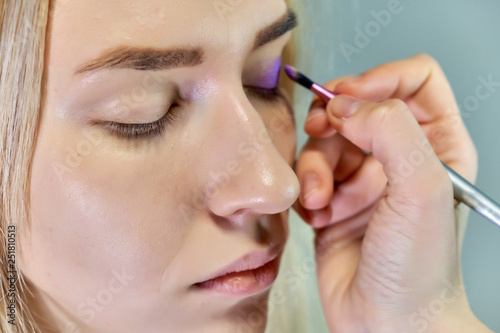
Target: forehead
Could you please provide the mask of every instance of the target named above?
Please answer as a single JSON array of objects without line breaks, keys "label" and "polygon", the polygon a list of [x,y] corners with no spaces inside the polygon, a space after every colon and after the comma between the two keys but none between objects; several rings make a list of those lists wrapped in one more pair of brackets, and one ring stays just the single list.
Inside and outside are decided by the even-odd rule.
[{"label": "forehead", "polygon": [[286,12],[286,3],[282,0],[140,0],[56,0],[53,7],[52,28],[51,56],[61,56],[66,64],[72,63],[76,65],[89,59],[97,57],[103,50],[123,45],[158,48],[166,48],[182,46],[189,47],[203,47],[209,50],[224,50],[224,52],[239,52],[252,47],[256,32],[280,18]]}]

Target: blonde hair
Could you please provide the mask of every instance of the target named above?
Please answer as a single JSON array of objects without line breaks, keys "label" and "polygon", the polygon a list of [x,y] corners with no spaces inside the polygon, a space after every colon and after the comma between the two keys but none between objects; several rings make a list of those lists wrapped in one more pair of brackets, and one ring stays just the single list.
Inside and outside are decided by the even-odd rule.
[{"label": "blonde hair", "polygon": [[[29,186],[31,162],[35,146],[41,106],[45,42],[50,0],[25,1],[19,0],[0,0],[0,98],[2,105],[0,116],[0,250],[0,277],[2,293],[0,317],[0,331],[7,333],[21,332],[26,333],[40,332],[27,305],[28,289],[21,275],[17,270],[17,264],[11,259],[18,260],[17,255],[14,259],[11,253],[17,254],[20,245],[15,242],[20,231],[25,231],[29,226]],[[13,318],[7,315],[12,311],[7,308],[15,300],[15,326],[8,322]],[[17,288],[14,293],[11,289],[11,283],[8,278],[13,275],[9,270],[17,272],[13,285]]]}]

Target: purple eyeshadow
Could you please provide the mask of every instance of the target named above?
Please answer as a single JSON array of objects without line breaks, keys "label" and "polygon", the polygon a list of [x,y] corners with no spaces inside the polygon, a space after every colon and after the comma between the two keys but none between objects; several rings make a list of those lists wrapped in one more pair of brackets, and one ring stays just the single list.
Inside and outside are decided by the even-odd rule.
[{"label": "purple eyeshadow", "polygon": [[271,89],[275,88],[278,84],[279,80],[279,76],[281,67],[281,56],[274,61],[274,62],[269,68],[266,74],[260,78],[256,80],[256,85],[260,88],[267,89]]}]

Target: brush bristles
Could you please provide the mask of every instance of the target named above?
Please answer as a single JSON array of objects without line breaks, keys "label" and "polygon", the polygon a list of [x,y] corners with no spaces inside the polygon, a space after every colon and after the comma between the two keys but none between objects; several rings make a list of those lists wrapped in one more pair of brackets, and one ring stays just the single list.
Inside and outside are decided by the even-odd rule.
[{"label": "brush bristles", "polygon": [[301,73],[293,67],[285,64],[284,68],[286,73],[290,78],[291,79],[296,82],[308,89],[312,89],[311,88],[314,83],[314,82]]}]

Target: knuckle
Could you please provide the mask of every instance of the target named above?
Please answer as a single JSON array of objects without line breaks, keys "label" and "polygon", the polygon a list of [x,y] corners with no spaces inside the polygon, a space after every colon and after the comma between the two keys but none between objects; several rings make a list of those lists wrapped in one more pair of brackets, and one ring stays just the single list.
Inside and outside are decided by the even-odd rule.
[{"label": "knuckle", "polygon": [[441,68],[439,62],[433,57],[428,54],[424,53],[419,53],[415,55],[414,58],[428,65],[429,67],[434,68]]},{"label": "knuckle", "polygon": [[419,53],[415,55],[414,58],[418,59],[421,61],[433,64],[437,64],[437,61],[433,57],[426,53]]},{"label": "knuckle", "polygon": [[395,114],[399,114],[403,113],[407,111],[407,106],[402,100],[398,99],[390,99],[378,104],[374,107],[374,111],[377,117],[381,118],[381,120],[383,120],[390,116],[392,117]]},{"label": "knuckle", "polygon": [[384,102],[389,112],[405,112],[408,108],[405,102],[400,99],[390,99]]}]

